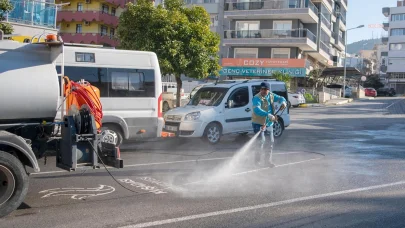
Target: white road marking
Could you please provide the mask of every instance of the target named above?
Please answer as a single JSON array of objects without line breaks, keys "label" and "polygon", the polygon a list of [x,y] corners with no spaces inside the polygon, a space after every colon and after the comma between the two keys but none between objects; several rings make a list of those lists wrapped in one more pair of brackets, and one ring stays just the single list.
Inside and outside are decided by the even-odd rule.
[{"label": "white road marking", "polygon": [[310,196],[297,198],[276,202],[251,206],[237,208],[225,210],[206,213],[198,214],[187,216],[149,222],[131,225],[119,227],[120,228],[142,228],[161,225],[169,224],[198,219],[216,216],[224,215],[261,209],[295,203],[310,200],[318,199],[335,196],[366,191],[396,186],[405,184],[405,181],[399,181],[399,182],[377,185],[361,188],[340,191]]},{"label": "white road marking", "polygon": [[399,100],[395,102],[394,102],[385,108],[386,109],[387,109],[393,105],[404,100],[401,99]]},{"label": "white road marking", "polygon": [[[266,167],[264,168],[263,168],[251,170],[246,171],[237,173],[230,174],[230,176],[235,176],[250,173],[266,170],[271,168],[270,167]],[[277,165],[273,168],[276,168],[291,165],[308,162],[321,159],[322,158],[317,158],[313,159],[310,159],[297,162],[281,164],[282,165]],[[199,180],[201,181],[189,182],[191,183],[182,184],[182,186],[184,186],[199,183],[206,182],[210,182],[206,180]]]},{"label": "white road marking", "polygon": [[71,196],[71,199],[78,199],[80,200],[85,198],[97,196],[104,195],[111,193],[115,191],[115,188],[111,186],[103,185],[98,186],[100,187],[92,188],[57,188],[40,191],[39,194],[48,193],[40,198],[45,198],[53,196]]},{"label": "white road marking", "polygon": [[[197,162],[204,161],[219,160],[223,160],[228,159],[233,157],[224,157],[222,158],[213,158],[188,160],[172,161],[168,162],[148,163],[138,164],[124,165],[124,170],[126,166],[127,167],[131,167],[144,166],[158,165],[173,164],[178,163]],[[63,170],[59,171],[52,171],[44,172],[32,173],[29,175],[35,175],[50,174],[57,173],[70,172],[68,171]],[[305,152],[287,152],[285,153],[273,153],[273,155],[285,155],[290,154],[307,153]],[[110,169],[114,169],[116,168],[106,167]]]}]

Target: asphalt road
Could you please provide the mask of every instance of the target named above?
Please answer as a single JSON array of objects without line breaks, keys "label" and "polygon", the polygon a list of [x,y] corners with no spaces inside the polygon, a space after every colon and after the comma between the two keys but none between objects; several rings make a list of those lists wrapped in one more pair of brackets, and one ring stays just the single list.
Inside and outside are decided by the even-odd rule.
[{"label": "asphalt road", "polygon": [[[126,227],[315,227],[405,227],[405,205],[405,100],[399,97],[360,101],[341,106],[295,109],[291,111],[292,124],[277,141],[273,157],[276,168],[255,168],[243,154],[251,155],[251,150],[240,152],[249,138],[243,137],[225,137],[221,143],[215,146],[206,145],[199,140],[173,140],[158,142],[126,145],[121,151],[127,168],[121,170],[109,169],[116,181],[104,169],[67,173],[54,167],[54,158],[48,158],[48,165],[40,167],[42,172],[31,176],[29,194],[21,208],[0,221],[0,227],[39,227],[43,228],[72,227]],[[238,163],[235,158],[241,158]]]}]

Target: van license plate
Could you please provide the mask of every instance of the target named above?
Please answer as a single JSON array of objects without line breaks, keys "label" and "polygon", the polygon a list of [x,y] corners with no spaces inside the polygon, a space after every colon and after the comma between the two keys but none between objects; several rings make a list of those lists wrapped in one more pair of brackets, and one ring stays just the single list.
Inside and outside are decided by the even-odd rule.
[{"label": "van license plate", "polygon": [[166,126],[166,130],[171,131],[176,131],[179,129],[177,127],[173,126]]}]

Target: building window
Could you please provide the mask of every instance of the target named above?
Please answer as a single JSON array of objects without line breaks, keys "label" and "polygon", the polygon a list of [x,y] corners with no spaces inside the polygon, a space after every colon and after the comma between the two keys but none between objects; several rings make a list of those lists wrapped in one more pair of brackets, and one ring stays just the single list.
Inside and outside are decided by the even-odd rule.
[{"label": "building window", "polygon": [[82,33],[82,24],[76,24],[76,33]]},{"label": "building window", "polygon": [[291,36],[292,25],[292,21],[273,21],[273,30],[274,30],[273,34],[277,36]]},{"label": "building window", "polygon": [[101,35],[104,36],[108,34],[108,27],[107,27],[103,25],[101,25]]},{"label": "building window", "polygon": [[115,16],[116,12],[116,8],[113,7],[111,10],[111,15]]},{"label": "building window", "polygon": [[81,3],[77,3],[77,11],[79,11],[79,12],[83,11],[83,4]]},{"label": "building window", "polygon": [[390,46],[390,50],[397,51],[405,51],[405,43],[391,43]]},{"label": "building window", "polygon": [[111,28],[110,31],[110,38],[112,39],[114,37],[115,33],[115,29],[113,28]]},{"label": "building window", "polygon": [[260,21],[236,21],[236,25],[235,26],[237,31],[245,30],[259,30],[260,26]]},{"label": "building window", "polygon": [[273,48],[271,52],[271,57],[274,58],[281,58],[286,59],[290,58],[290,48]]},{"label": "building window", "polygon": [[234,58],[258,58],[258,48],[235,48]]},{"label": "building window", "polygon": [[273,29],[276,30],[292,30],[292,21],[273,21]]},{"label": "building window", "polygon": [[109,6],[108,5],[102,4],[102,13],[108,14],[109,12]]},{"label": "building window", "polygon": [[395,14],[391,15],[391,21],[404,21],[405,19],[405,14]]},{"label": "building window", "polygon": [[403,28],[399,28],[397,29],[391,29],[391,36],[401,36],[405,35],[405,29]]}]

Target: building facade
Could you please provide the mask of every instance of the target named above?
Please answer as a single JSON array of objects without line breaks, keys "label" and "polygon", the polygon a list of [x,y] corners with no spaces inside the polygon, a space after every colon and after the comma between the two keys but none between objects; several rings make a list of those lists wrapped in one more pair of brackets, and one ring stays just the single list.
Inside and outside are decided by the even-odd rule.
[{"label": "building facade", "polygon": [[[71,0],[68,5],[59,8],[57,16],[57,22],[60,34],[65,42],[73,43],[94,44],[112,47],[116,47],[119,42],[115,35],[119,20],[119,16],[123,12],[125,5],[128,1],[126,0]],[[62,3],[60,0],[58,3]]]},{"label": "building facade", "polygon": [[56,17],[57,13],[57,7],[53,1],[37,0],[10,0],[10,2],[13,6],[13,10],[5,15],[5,22],[11,24],[14,30],[12,34],[18,34],[18,37],[23,37],[27,38],[44,33],[49,33],[56,34],[58,30],[57,29]]},{"label": "building facade", "polygon": [[218,32],[221,37],[221,63],[222,67],[221,74],[222,78],[254,78],[271,77],[274,72],[279,71],[289,74],[295,78],[294,83],[298,84],[301,79],[305,78],[312,69],[339,66],[343,66],[343,60],[345,48],[347,0],[264,0],[260,1],[254,0],[202,0],[199,4],[205,7],[210,14],[219,18],[213,22],[213,31]]},{"label": "building facade", "polygon": [[395,88],[398,94],[405,94],[405,0],[397,0],[397,7],[386,7],[382,9],[382,13],[389,19],[387,22],[384,22],[384,30],[388,31],[388,35],[382,38],[382,42],[388,46],[387,70],[386,69],[388,87]]}]

